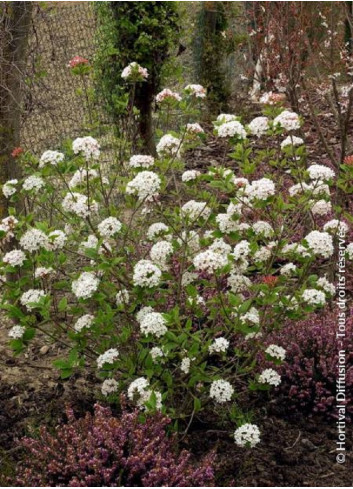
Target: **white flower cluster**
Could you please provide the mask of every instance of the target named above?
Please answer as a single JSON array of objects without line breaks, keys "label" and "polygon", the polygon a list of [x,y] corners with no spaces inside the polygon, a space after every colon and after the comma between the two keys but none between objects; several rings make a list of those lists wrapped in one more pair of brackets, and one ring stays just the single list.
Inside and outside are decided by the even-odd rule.
[{"label": "white flower cluster", "polygon": [[165,101],[170,101],[172,100],[177,101],[181,101],[182,99],[182,97],[176,92],[171,91],[173,90],[168,89],[164,89],[156,95],[156,101],[157,103],[161,103]]},{"label": "white flower cluster", "polygon": [[186,217],[186,215],[189,219],[194,220],[195,220],[202,217],[207,220],[211,213],[211,209],[207,206],[206,202],[198,202],[194,200],[190,200],[183,205],[181,209],[181,214]]},{"label": "white flower cluster", "polygon": [[3,258],[3,262],[14,267],[18,266],[22,266],[25,260],[26,260],[26,256],[25,253],[21,250],[15,249],[5,254]]},{"label": "white flower cluster", "polygon": [[97,291],[99,284],[99,280],[94,273],[90,272],[83,272],[77,279],[72,282],[72,291],[78,299],[87,299],[91,297]]},{"label": "white flower cluster", "polygon": [[173,248],[172,244],[168,241],[164,240],[162,240],[153,245],[150,251],[150,256],[152,261],[159,264],[162,269],[166,269],[166,263],[168,259],[173,252]]},{"label": "white flower cluster", "polygon": [[349,260],[353,260],[353,243],[349,243],[346,248],[346,252]]},{"label": "white flower cluster", "polygon": [[244,126],[238,121],[234,120],[234,121],[227,122],[222,124],[216,128],[217,132],[217,135],[222,138],[233,137],[237,136],[237,138],[242,140],[246,139],[246,132]]},{"label": "white flower cluster", "polygon": [[134,266],[133,275],[133,283],[135,286],[148,287],[148,288],[155,287],[159,285],[162,273],[160,269],[152,261],[148,260],[141,260]]},{"label": "white flower cluster", "polygon": [[311,209],[312,214],[322,216],[326,215],[332,211],[332,207],[331,202],[324,200],[320,200],[318,201],[311,201],[312,206]]},{"label": "white flower cluster", "polygon": [[156,148],[157,152],[160,157],[174,157],[178,156],[181,150],[181,140],[175,137],[170,134],[165,134],[160,140]]},{"label": "white flower cluster", "polygon": [[37,267],[34,274],[35,278],[44,279],[50,277],[50,276],[55,274],[55,270],[51,267]]},{"label": "white flower cluster", "polygon": [[280,385],[281,381],[281,376],[274,370],[270,368],[263,370],[258,379],[259,382],[265,384],[276,386]]},{"label": "white flower cluster", "polygon": [[234,439],[236,444],[241,447],[248,447],[252,448],[257,445],[260,441],[260,431],[258,427],[253,424],[247,423],[237,428],[234,434]]},{"label": "white flower cluster", "polygon": [[298,114],[295,114],[297,113],[286,110],[285,110],[279,114],[274,120],[274,124],[275,126],[279,125],[282,128],[288,131],[296,130],[300,128],[300,120]]},{"label": "white flower cluster", "polygon": [[186,125],[186,132],[189,134],[199,134],[204,133],[204,131],[200,124],[198,123],[190,123]]},{"label": "white flower cluster", "polygon": [[228,262],[227,257],[219,253],[213,251],[209,249],[196,255],[193,260],[193,264],[197,270],[212,273],[226,266]]},{"label": "white flower cluster", "polygon": [[314,180],[315,181],[327,181],[333,179],[335,176],[335,172],[327,166],[316,164],[309,166],[308,171],[310,179]]},{"label": "white flower cluster", "polygon": [[117,306],[123,305],[124,304],[128,304],[130,298],[129,293],[127,289],[121,289],[116,295],[116,302]]},{"label": "white flower cluster", "polygon": [[233,273],[231,273],[228,278],[227,281],[228,286],[230,287],[232,292],[237,294],[246,290],[252,285],[252,283],[250,279],[244,275]]},{"label": "white flower cluster", "polygon": [[279,359],[279,360],[283,361],[285,358],[286,354],[286,350],[278,345],[272,344],[270,345],[269,345],[265,351],[265,352],[273,358]]},{"label": "white flower cluster", "polygon": [[31,311],[36,307],[35,304],[37,304],[40,300],[42,298],[46,296],[45,292],[42,290],[33,289],[29,289],[29,290],[25,292],[21,295],[20,302],[21,304],[27,308],[27,310]]},{"label": "white flower cluster", "polygon": [[211,383],[210,392],[210,398],[214,399],[215,401],[219,403],[223,403],[231,400],[231,398],[234,392],[234,389],[231,384],[227,381],[220,379],[221,380],[216,380]]},{"label": "white flower cluster", "polygon": [[244,314],[240,316],[240,320],[245,323],[251,323],[255,325],[259,325],[260,321],[260,318],[258,310],[254,307],[251,307],[249,311]]},{"label": "white flower cluster", "polygon": [[33,228],[26,231],[23,235],[20,240],[20,246],[24,249],[31,252],[37,251],[41,248],[48,249],[49,247],[49,240],[46,234],[42,231],[38,229]]},{"label": "white flower cluster", "polygon": [[163,223],[159,222],[157,222],[149,226],[147,233],[147,238],[151,241],[155,239],[156,237],[160,237],[170,232],[168,226]]},{"label": "white flower cluster", "polygon": [[309,304],[310,305],[317,306],[321,306],[325,304],[326,300],[326,298],[325,293],[319,290],[315,289],[307,289],[303,292],[302,297],[303,301]]},{"label": "white flower cluster", "polygon": [[229,122],[237,120],[237,116],[232,114],[226,114],[222,113],[218,115],[217,120],[217,121],[219,124],[223,124]]},{"label": "white flower cluster", "polygon": [[8,335],[11,338],[16,339],[20,339],[22,338],[24,334],[26,329],[23,326],[19,325],[15,325],[9,330]]},{"label": "white flower cluster", "polygon": [[272,227],[268,222],[264,221],[258,221],[253,224],[252,228],[256,235],[262,235],[263,237],[268,238],[272,236],[274,232],[273,228]]},{"label": "white flower cluster", "polygon": [[42,155],[39,162],[39,168],[43,168],[45,165],[49,164],[53,166],[57,165],[63,161],[65,157],[63,153],[57,151],[47,150]]},{"label": "white flower cluster", "polygon": [[264,200],[275,194],[275,185],[273,181],[267,178],[261,178],[263,179],[256,180],[246,186],[244,190],[244,194],[248,197],[250,201],[256,199],[260,200]]},{"label": "white flower cluster", "polygon": [[249,123],[248,127],[251,133],[252,134],[258,137],[260,137],[264,134],[266,133],[269,128],[269,121],[267,117],[260,116],[255,118]]},{"label": "white flower cluster", "polygon": [[229,342],[226,338],[222,337],[220,337],[215,339],[208,349],[210,354],[221,353],[225,353],[229,347]]},{"label": "white flower cluster", "polygon": [[97,365],[99,369],[103,368],[105,364],[112,364],[116,361],[119,356],[119,353],[117,349],[113,348],[106,350],[103,354],[102,354],[98,356],[97,361]]},{"label": "white flower cluster", "polygon": [[127,194],[137,195],[140,200],[149,199],[153,198],[153,196],[157,195],[160,190],[161,185],[161,181],[159,176],[155,173],[151,171],[142,171],[135,176],[135,178],[128,183],[126,189]]},{"label": "white flower cluster", "polygon": [[114,217],[108,217],[99,224],[98,227],[99,234],[104,238],[110,238],[112,237],[120,231],[122,226],[121,222],[116,218]]},{"label": "white flower cluster", "polygon": [[236,260],[240,260],[238,259],[244,258],[248,256],[250,252],[250,245],[248,241],[244,240],[243,240],[236,244],[233,251],[233,255],[235,259]]},{"label": "white flower cluster", "polygon": [[141,377],[136,379],[129,385],[127,394],[129,399],[132,401],[137,400],[137,405],[142,408],[146,403],[146,402],[150,401],[152,394],[154,394],[156,398],[156,409],[159,410],[162,408],[162,397],[160,392],[149,389],[149,381],[143,377]]},{"label": "white flower cluster", "polygon": [[153,156],[147,155],[134,155],[129,159],[129,164],[130,168],[149,168],[153,166],[154,164],[154,160]]},{"label": "white flower cluster", "polygon": [[7,234],[7,238],[11,238],[14,236],[13,231],[18,223],[18,220],[13,216],[9,216],[7,217],[2,219],[1,222],[0,227],[0,231],[2,231],[6,233]]},{"label": "white flower cluster", "polygon": [[69,183],[69,188],[74,188],[81,185],[86,185],[88,180],[96,178],[98,178],[98,173],[95,169],[91,169],[79,168],[74,174]]},{"label": "white flower cluster", "polygon": [[191,359],[187,357],[184,357],[181,362],[180,369],[183,373],[188,374],[190,371],[191,363]]},{"label": "white flower cluster", "polygon": [[151,356],[153,361],[155,362],[160,358],[164,357],[164,353],[162,349],[158,347],[153,347],[152,349],[151,347],[150,354]]},{"label": "white flower cluster", "polygon": [[290,276],[297,271],[297,266],[293,263],[289,262],[281,267],[280,272],[280,274],[287,277]]},{"label": "white flower cluster", "polygon": [[190,94],[197,98],[205,98],[206,96],[206,90],[202,85],[196,84],[190,84],[185,87],[185,91]]},{"label": "white flower cluster", "polygon": [[78,319],[75,323],[73,327],[76,332],[80,332],[84,329],[86,328],[87,329],[91,327],[95,318],[94,317],[94,316],[89,314],[85,314],[79,318]]},{"label": "white flower cluster", "polygon": [[101,387],[101,391],[104,396],[108,396],[118,391],[118,386],[119,386],[118,382],[114,379],[105,379]]},{"label": "white flower cluster", "polygon": [[128,80],[131,78],[137,77],[143,79],[147,79],[149,75],[147,69],[142,67],[136,62],[131,62],[129,65],[124,68],[121,74],[121,77],[126,80]]},{"label": "white flower cluster", "polygon": [[183,182],[187,182],[196,180],[198,176],[200,176],[201,173],[199,171],[195,170],[188,170],[183,173],[181,178]]},{"label": "white flower cluster", "polygon": [[100,146],[97,140],[90,136],[85,137],[80,137],[75,139],[72,144],[72,149],[75,155],[76,154],[82,153],[87,160],[93,159],[94,160],[98,160],[100,155]]},{"label": "white flower cluster", "polygon": [[150,312],[144,316],[140,323],[140,329],[142,333],[146,336],[150,334],[158,338],[162,336],[167,332],[166,321],[161,313],[154,312]]},{"label": "white flower cluster", "polygon": [[43,179],[41,177],[34,175],[27,177],[24,181],[22,186],[25,191],[29,191],[33,190],[38,191],[42,188],[43,188],[45,184]]},{"label": "white flower cluster", "polygon": [[65,245],[67,241],[67,237],[65,233],[61,230],[53,230],[55,231],[51,231],[48,235],[49,244],[48,246],[50,250],[57,250],[62,249]]},{"label": "white flower cluster", "polygon": [[305,242],[306,241],[311,251],[316,255],[321,256],[324,258],[328,258],[333,255],[334,251],[333,240],[331,235],[326,232],[321,232],[314,230],[309,233],[305,238]]},{"label": "white flower cluster", "polygon": [[18,184],[18,180],[17,179],[13,179],[8,181],[2,186],[2,191],[5,197],[8,198],[12,196],[12,195],[16,193],[16,185]]},{"label": "white flower cluster", "polygon": [[317,286],[321,288],[329,295],[334,296],[336,292],[336,288],[335,285],[330,282],[325,278],[327,277],[320,277],[317,282]]},{"label": "white flower cluster", "polygon": [[94,200],[88,204],[88,197],[80,193],[74,192],[72,193],[67,193],[62,202],[62,207],[66,212],[70,212],[75,214],[80,217],[85,218],[89,216],[91,212],[98,212],[98,205]]},{"label": "white flower cluster", "polygon": [[349,228],[347,224],[343,221],[340,221],[336,219],[334,219],[329,221],[323,226],[323,230],[330,233],[331,232],[335,234],[338,232],[344,234],[348,233]]},{"label": "white flower cluster", "polygon": [[282,149],[289,146],[294,146],[294,147],[303,145],[304,143],[303,139],[293,135],[288,135],[281,143],[281,147]]}]

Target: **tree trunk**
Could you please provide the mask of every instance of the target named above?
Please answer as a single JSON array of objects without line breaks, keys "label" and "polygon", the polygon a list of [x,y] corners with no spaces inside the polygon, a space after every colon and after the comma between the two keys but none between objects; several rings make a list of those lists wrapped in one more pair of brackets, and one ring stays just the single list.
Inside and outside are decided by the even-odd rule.
[{"label": "tree trunk", "polygon": [[[20,144],[20,132],[22,105],[22,100],[25,62],[32,7],[32,2],[20,1],[16,2],[0,2],[0,9],[0,185],[10,179],[19,178],[21,174],[21,170],[17,162],[11,155],[12,150]],[[7,215],[7,199],[0,192],[0,219]]]},{"label": "tree trunk", "polygon": [[156,149],[154,137],[152,114],[152,108],[154,96],[154,88],[152,84],[147,82],[148,83],[143,83],[141,88],[137,91],[135,103],[136,107],[138,108],[140,113],[139,118],[139,133],[142,140],[142,150],[153,156],[156,156]]}]

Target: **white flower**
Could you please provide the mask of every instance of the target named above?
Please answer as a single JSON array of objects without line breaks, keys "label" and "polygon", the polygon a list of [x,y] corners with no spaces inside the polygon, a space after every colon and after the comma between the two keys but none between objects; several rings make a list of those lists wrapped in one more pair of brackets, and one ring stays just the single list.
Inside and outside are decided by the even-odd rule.
[{"label": "white flower", "polygon": [[189,297],[188,296],[187,302],[192,306],[201,306],[205,305],[205,301],[202,296],[198,295],[195,296]]},{"label": "white flower", "polygon": [[275,185],[273,181],[267,178],[261,178],[263,179],[253,181],[251,184],[246,185],[244,192],[247,197],[251,200],[255,199],[264,200],[271,196],[275,195]]},{"label": "white flower", "polygon": [[67,212],[71,212],[75,214],[80,217],[84,218],[89,216],[91,212],[97,212],[98,208],[98,204],[94,201],[90,201],[88,205],[88,199],[86,195],[76,192],[71,193],[67,193],[62,202],[63,209]]},{"label": "white flower", "polygon": [[128,397],[130,400],[134,400],[134,399],[136,395],[141,396],[145,390],[149,387],[149,382],[145,377],[141,377],[136,379],[129,385],[127,393]]},{"label": "white flower", "polygon": [[259,382],[265,384],[276,386],[280,385],[281,381],[281,376],[274,370],[270,368],[263,370],[258,379]]},{"label": "white flower", "polygon": [[43,188],[45,184],[44,180],[41,177],[34,175],[27,177],[24,181],[22,186],[24,190],[29,191],[34,190],[38,191],[42,188]]},{"label": "white flower", "polygon": [[229,347],[229,342],[226,338],[222,337],[220,337],[215,339],[208,349],[210,354],[221,353],[225,353]]},{"label": "white flower", "polygon": [[85,328],[89,328],[92,326],[94,319],[95,319],[93,315],[87,314],[82,316],[76,321],[76,322],[73,327],[76,332],[80,332]]},{"label": "white flower", "polygon": [[150,312],[144,316],[140,323],[140,329],[142,333],[146,336],[151,334],[159,338],[167,332],[166,321],[161,313],[154,312]]},{"label": "white flower", "polygon": [[45,233],[38,229],[33,228],[26,231],[20,240],[20,246],[24,249],[31,252],[37,251],[41,248],[48,249],[49,247],[49,240]]},{"label": "white flower", "polygon": [[18,184],[18,180],[16,179],[12,179],[14,180],[10,180],[5,183],[2,188],[2,191],[5,197],[8,198],[12,195],[16,193],[16,185]]},{"label": "white flower", "polygon": [[26,256],[24,252],[20,250],[15,249],[5,254],[3,258],[3,262],[10,265],[14,267],[18,266],[22,266],[25,260],[26,260]]},{"label": "white flower", "polygon": [[8,234],[8,237],[13,237],[13,232],[12,232],[18,223],[18,220],[13,216],[9,216],[7,217],[2,219],[0,226],[0,231],[2,231]]},{"label": "white flower", "polygon": [[261,246],[254,254],[253,258],[255,262],[265,262],[270,259],[270,258],[272,254],[271,249],[269,246]]},{"label": "white flower", "polygon": [[288,131],[290,131],[295,130],[300,128],[300,120],[298,114],[295,113],[287,110],[285,110],[279,114],[273,121],[275,126],[279,125],[281,127]]},{"label": "white flower", "polygon": [[307,170],[311,179],[314,180],[325,181],[333,179],[335,176],[335,172],[327,166],[315,164],[310,166]]},{"label": "white flower", "polygon": [[202,85],[196,84],[190,84],[186,86],[184,90],[191,95],[195,96],[197,98],[205,98],[206,96],[206,90]]},{"label": "white flower", "polygon": [[320,200],[316,202],[311,201],[312,204],[311,211],[314,215],[324,216],[331,212],[332,208],[331,202],[329,202],[324,200]]},{"label": "white flower", "polygon": [[149,75],[147,69],[142,67],[136,62],[131,62],[129,65],[124,68],[121,74],[121,77],[126,80],[133,79],[131,78],[143,79],[141,80],[147,79]]},{"label": "white flower", "polygon": [[151,356],[153,361],[156,362],[158,359],[163,357],[164,355],[164,353],[162,349],[158,347],[153,347],[152,349],[151,347],[150,354]]},{"label": "white flower", "polygon": [[157,103],[161,103],[166,100],[170,100],[181,101],[182,99],[182,97],[176,92],[171,91],[173,90],[168,89],[164,89],[156,95],[156,101]]},{"label": "white flower", "polygon": [[120,221],[114,217],[108,217],[99,224],[98,227],[99,234],[104,238],[111,238],[121,230],[122,225]]},{"label": "white flower", "polygon": [[148,287],[148,288],[155,287],[159,285],[162,273],[160,269],[153,262],[149,260],[141,260],[134,266],[133,277],[133,283],[135,286]]},{"label": "white flower", "polygon": [[211,213],[211,209],[207,206],[206,202],[198,202],[194,200],[190,200],[182,206],[181,210],[181,214],[188,217],[189,219],[194,220],[195,220],[202,217],[207,220]]},{"label": "white flower", "polygon": [[27,308],[27,310],[31,311],[37,306],[31,304],[38,304],[41,298],[45,297],[46,295],[44,291],[42,290],[33,289],[29,289],[29,290],[23,293],[20,299],[20,303]]},{"label": "white flower", "polygon": [[347,224],[343,221],[340,221],[336,219],[334,219],[329,221],[323,226],[323,230],[330,233],[331,232],[335,234],[338,232],[341,234],[345,234],[348,232],[349,228]]},{"label": "white flower", "polygon": [[269,236],[273,235],[274,231],[272,227],[268,222],[262,221],[258,221],[253,224],[252,228],[256,235],[262,235],[266,238],[271,237]]},{"label": "white flower", "polygon": [[252,448],[257,445],[260,441],[260,431],[258,427],[254,424],[246,423],[238,428],[234,433],[234,439],[236,444],[241,447],[248,447]]},{"label": "white flower", "polygon": [[216,216],[216,221],[221,232],[225,234],[229,234],[229,233],[237,231],[239,228],[239,223],[235,220],[231,214],[227,213],[221,213]]},{"label": "white flower", "polygon": [[312,188],[304,182],[301,182],[290,187],[289,189],[289,193],[292,197],[299,194],[302,194],[310,190]]},{"label": "white flower", "polygon": [[129,162],[129,166],[132,168],[149,168],[153,166],[154,164],[154,159],[152,156],[146,155],[135,155],[130,158]]},{"label": "white flower", "polygon": [[55,230],[51,232],[50,232],[48,236],[49,244],[49,249],[53,250],[57,250],[62,249],[65,245],[67,240],[67,236],[66,235],[63,231],[59,230]]},{"label": "white flower", "polygon": [[246,313],[240,316],[240,320],[245,323],[249,322],[255,325],[259,325],[260,321],[259,313],[257,309],[255,307],[251,307],[249,311]]},{"label": "white flower", "polygon": [[72,282],[72,291],[78,299],[87,299],[91,297],[97,291],[99,284],[99,280],[94,273],[90,272],[83,272],[78,278]]},{"label": "white flower", "polygon": [[190,370],[191,362],[190,358],[186,357],[182,359],[180,367],[180,370],[186,374],[188,374]]},{"label": "white flower", "polygon": [[307,289],[303,292],[302,296],[302,299],[310,305],[315,305],[313,306],[320,305],[324,305],[326,301],[326,298],[325,293],[316,289]]},{"label": "white flower", "polygon": [[321,232],[314,230],[305,237],[305,241],[309,244],[308,245],[311,251],[316,255],[322,256],[324,258],[328,258],[333,255],[334,251],[333,242],[332,236],[325,232]]},{"label": "white flower", "polygon": [[200,248],[200,240],[199,236],[196,231],[192,230],[188,231],[182,231],[180,236],[181,237],[177,239],[177,241],[180,245],[181,246],[187,246],[188,250],[191,254],[196,253]]},{"label": "white flower", "polygon": [[188,123],[186,127],[186,132],[190,134],[199,134],[204,133],[204,131],[200,124],[196,123]]},{"label": "white flower", "polygon": [[98,356],[97,360],[97,364],[98,368],[103,368],[105,364],[113,364],[117,359],[119,355],[118,349],[112,348],[106,351],[102,354]]},{"label": "white flower", "polygon": [[246,132],[244,127],[240,122],[235,120],[235,121],[228,122],[224,123],[217,127],[217,135],[220,137],[224,138],[229,137],[233,137],[237,136],[238,138],[242,140],[246,139]]},{"label": "white flower", "polygon": [[285,358],[286,354],[286,350],[278,345],[272,344],[270,345],[269,345],[265,351],[265,352],[273,358],[278,359],[283,361]]},{"label": "white flower", "polygon": [[187,182],[191,181],[196,180],[199,175],[201,174],[199,171],[195,170],[188,170],[183,173],[181,178],[183,182]]},{"label": "white flower", "polygon": [[217,238],[209,247],[208,249],[216,253],[223,255],[226,259],[229,254],[230,254],[232,249],[230,245],[227,243],[221,238]]},{"label": "white flower", "polygon": [[14,339],[21,339],[23,336],[25,332],[26,328],[20,325],[15,325],[9,330],[8,335],[10,337]]},{"label": "white flower", "polygon": [[297,137],[293,135],[290,135],[282,141],[281,146],[282,149],[289,146],[300,146],[304,144],[304,142],[302,138]]},{"label": "white flower", "polygon": [[223,403],[231,400],[231,398],[234,392],[234,389],[231,384],[227,381],[221,379],[219,380],[213,381],[210,388],[210,397],[219,403]]},{"label": "white flower", "polygon": [[164,223],[158,222],[149,226],[147,233],[147,238],[151,241],[158,237],[162,236],[168,233],[169,233],[169,228]]},{"label": "white flower", "polygon": [[75,139],[72,144],[72,148],[75,155],[76,154],[83,153],[84,157],[88,160],[92,159],[97,160],[100,155],[100,146],[96,139],[90,136],[80,137]]},{"label": "white flower", "polygon": [[166,262],[170,256],[173,252],[173,248],[172,244],[168,241],[164,240],[162,240],[153,245],[150,251],[150,256],[152,261],[160,264],[163,268],[166,264]]},{"label": "white flower", "polygon": [[267,117],[260,116],[255,118],[250,122],[248,126],[251,133],[252,134],[258,137],[259,137],[266,133],[266,132],[269,128],[269,121]]},{"label": "white flower", "polygon": [[146,315],[152,312],[154,312],[154,310],[153,308],[149,306],[144,306],[146,307],[141,308],[136,315],[136,319],[140,324],[143,319],[144,319]]},{"label": "white flower", "polygon": [[69,187],[72,188],[82,185],[87,185],[87,179],[89,180],[91,179],[98,178],[98,173],[96,170],[92,169],[80,168],[74,174],[69,183]]},{"label": "white flower", "polygon": [[235,246],[233,251],[233,255],[236,261],[237,260],[241,258],[244,258],[248,256],[250,252],[250,245],[248,241],[244,240],[242,240]]},{"label": "white flower", "polygon": [[102,385],[101,390],[102,394],[105,396],[107,396],[114,393],[118,391],[118,386],[119,386],[118,382],[114,379],[105,379]]},{"label": "white flower", "polygon": [[51,267],[37,267],[35,270],[35,278],[47,278],[51,276],[49,275],[53,275],[55,274],[55,270]]},{"label": "white flower", "polygon": [[251,280],[247,277],[245,275],[237,274],[231,273],[227,279],[227,283],[233,293],[239,293],[244,291],[248,289],[252,284]]},{"label": "white flower", "polygon": [[181,150],[181,140],[175,137],[170,134],[165,134],[160,140],[156,148],[157,152],[160,157],[174,157],[178,156]]},{"label": "white flower", "polygon": [[60,152],[57,151],[47,150],[42,155],[39,162],[39,168],[43,168],[45,165],[49,164],[53,166],[57,165],[64,160],[64,154]]},{"label": "white flower", "polygon": [[149,199],[153,198],[160,191],[161,183],[160,177],[155,173],[151,171],[142,171],[136,175],[134,179],[127,184],[126,191],[127,194],[136,194],[140,200]]},{"label": "white flower", "polygon": [[317,282],[317,286],[321,287],[326,293],[333,296],[336,292],[336,288],[334,284],[330,283],[325,277],[320,277]]},{"label": "white flower", "polygon": [[197,270],[204,271],[211,273],[222,268],[227,265],[228,262],[227,257],[208,249],[208,250],[200,253],[194,257],[193,262],[194,265]]},{"label": "white flower", "polygon": [[86,249],[94,249],[97,247],[99,239],[94,235],[92,234],[88,236],[86,241],[82,241],[80,244],[80,250],[83,251]]},{"label": "white flower", "polygon": [[119,306],[124,304],[128,304],[129,300],[129,293],[127,289],[121,289],[116,295],[116,302],[117,306]]},{"label": "white flower", "polygon": [[222,124],[229,122],[234,121],[238,118],[237,117],[236,115],[229,114],[225,114],[221,113],[217,118],[217,122],[221,123]]},{"label": "white flower", "polygon": [[322,197],[326,196],[330,196],[330,186],[324,183],[319,180],[314,180],[308,187],[312,192],[313,196],[322,196]]},{"label": "white flower", "polygon": [[248,179],[240,177],[234,177],[233,182],[234,186],[240,190],[241,189],[245,188],[249,183]]},{"label": "white flower", "polygon": [[198,275],[197,274],[193,272],[185,271],[182,276],[182,281],[181,283],[183,287],[185,287],[190,284],[196,279]]},{"label": "white flower", "polygon": [[353,243],[349,243],[346,248],[346,252],[348,256],[349,261],[350,260],[353,260]]},{"label": "white flower", "polygon": [[280,274],[288,277],[289,276],[296,272],[297,268],[297,266],[293,263],[290,262],[281,267],[280,272]]}]

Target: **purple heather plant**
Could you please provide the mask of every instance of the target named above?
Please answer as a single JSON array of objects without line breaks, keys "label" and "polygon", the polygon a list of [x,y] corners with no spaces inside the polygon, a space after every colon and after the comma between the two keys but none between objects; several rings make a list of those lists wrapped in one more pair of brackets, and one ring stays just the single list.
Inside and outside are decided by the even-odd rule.
[{"label": "purple heather plant", "polygon": [[338,351],[344,349],[346,356],[346,403],[347,415],[351,420],[353,417],[353,309],[345,311],[347,315],[346,328],[346,334],[342,344],[338,343],[336,335],[337,331],[338,314],[337,310],[323,312],[319,314],[313,314],[307,319],[298,323],[290,323],[279,333],[273,333],[270,342],[275,342],[286,349],[286,361],[277,369],[282,378],[282,383],[276,390],[280,396],[281,404],[285,403],[293,411],[298,410],[310,413],[321,413],[330,417],[336,417],[335,403],[336,389],[336,380],[338,376]]},{"label": "purple heather plant", "polygon": [[178,487],[193,486],[213,486],[214,475],[212,466],[214,459],[213,453],[206,457],[196,466],[190,462],[190,453],[184,449],[178,456],[175,452],[173,440],[167,437],[166,428],[170,420],[160,414],[149,416],[142,422],[137,411],[131,413],[125,412],[118,418],[113,416],[111,410],[96,404],[93,415],[89,413],[77,420],[71,408],[67,410],[68,423],[58,426],[52,435],[44,425],[41,429],[37,439],[25,437],[19,444],[29,452],[18,468],[14,484],[18,486],[51,486],[76,487],[80,486],[135,487],[152,487],[169,486]]}]

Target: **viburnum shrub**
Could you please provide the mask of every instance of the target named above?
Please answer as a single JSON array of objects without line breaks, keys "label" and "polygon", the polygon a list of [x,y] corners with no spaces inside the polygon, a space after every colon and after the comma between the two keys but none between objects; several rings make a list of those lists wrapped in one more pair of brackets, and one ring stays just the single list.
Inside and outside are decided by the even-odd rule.
[{"label": "viburnum shrub", "polygon": [[100,486],[117,487],[186,487],[213,486],[213,455],[206,457],[196,466],[191,463],[189,453],[185,450],[176,456],[172,440],[166,436],[166,426],[171,421],[159,414],[149,417],[143,422],[139,419],[140,415],[136,411],[132,413],[124,412],[120,418],[114,417],[109,409],[96,404],[94,414],[87,413],[83,418],[76,419],[71,409],[67,409],[66,413],[68,418],[67,424],[59,425],[52,435],[45,426],[41,427],[38,438],[23,438],[18,445],[28,451],[18,467],[14,484],[20,486],[41,487],[45,486],[54,487]]},{"label": "viburnum shrub", "polygon": [[[221,114],[215,122],[215,133],[228,141],[235,168],[215,166],[198,170],[186,170],[182,155],[204,135],[201,126],[191,120],[177,132],[163,134],[157,145],[158,158],[138,153],[111,167],[100,165],[100,144],[91,137],[77,138],[66,152],[47,150],[38,161],[27,154],[22,160],[27,176],[21,181],[7,182],[2,189],[10,202],[23,198],[26,212],[17,216],[13,208],[2,224],[2,243],[13,248],[2,256],[3,286],[3,308],[17,324],[9,332],[15,352],[23,350],[39,331],[69,346],[68,357],[55,362],[64,378],[77,371],[93,370],[102,381],[102,394],[114,403],[125,392],[131,404],[148,411],[160,410],[175,420],[190,425],[195,415],[200,416],[206,408],[238,425],[234,439],[240,446],[254,446],[259,440],[259,430],[237,402],[237,387],[248,384],[253,389],[268,389],[280,382],[276,368],[285,358],[285,350],[275,344],[267,345],[264,340],[274,329],[280,329],[288,318],[295,321],[320,308],[335,294],[335,286],[324,276],[334,253],[337,236],[345,233],[349,226],[342,220],[334,218],[335,206],[330,203],[331,186],[336,180],[332,168],[319,164],[307,165],[304,142],[296,133],[302,123],[297,115],[268,100],[265,106],[265,114],[244,125],[235,115]],[[188,85],[180,98],[173,95],[173,105],[194,115],[190,108],[206,96],[201,85]],[[258,351],[265,351],[273,367],[258,375],[254,374]],[[251,347],[241,348],[237,338],[242,334]],[[347,258],[353,259],[353,243],[347,247]]]}]

